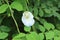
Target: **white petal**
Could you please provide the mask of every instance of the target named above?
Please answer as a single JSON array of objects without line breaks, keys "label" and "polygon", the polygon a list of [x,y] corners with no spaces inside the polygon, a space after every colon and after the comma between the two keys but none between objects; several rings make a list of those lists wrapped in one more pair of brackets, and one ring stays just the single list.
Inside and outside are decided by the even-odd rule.
[{"label": "white petal", "polygon": [[23,14],[22,19],[23,24],[27,26],[32,26],[35,22],[33,18],[34,17],[31,12],[27,11],[26,10]]},{"label": "white petal", "polygon": [[35,22],[34,19],[28,19],[28,20],[23,17],[22,16],[22,21],[24,25],[28,26],[32,26]]},{"label": "white petal", "polygon": [[26,10],[23,14],[24,17],[27,16],[31,18],[33,18],[33,14],[31,12],[27,11]]}]

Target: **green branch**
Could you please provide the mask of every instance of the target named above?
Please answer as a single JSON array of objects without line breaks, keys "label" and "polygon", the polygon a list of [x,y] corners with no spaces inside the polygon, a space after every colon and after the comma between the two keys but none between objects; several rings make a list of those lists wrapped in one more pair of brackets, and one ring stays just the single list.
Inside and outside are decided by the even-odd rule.
[{"label": "green branch", "polygon": [[18,33],[20,33],[18,25],[14,17],[13,12],[13,11],[10,6],[8,2],[8,0],[5,0],[8,5],[9,9],[10,9],[11,15],[14,21],[17,28]]}]

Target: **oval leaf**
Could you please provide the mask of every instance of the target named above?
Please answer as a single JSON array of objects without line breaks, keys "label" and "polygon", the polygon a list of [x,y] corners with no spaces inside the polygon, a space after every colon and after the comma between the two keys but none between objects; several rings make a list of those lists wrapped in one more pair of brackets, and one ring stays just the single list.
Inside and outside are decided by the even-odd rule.
[{"label": "oval leaf", "polygon": [[25,25],[24,29],[26,32],[30,32],[31,28],[32,27],[26,27]]},{"label": "oval leaf", "polygon": [[0,32],[0,39],[5,39],[8,35],[8,33],[2,32]]},{"label": "oval leaf", "polygon": [[16,1],[14,1],[11,5],[12,8],[17,10],[18,11],[22,11],[23,10],[23,6],[21,5],[22,4]]},{"label": "oval leaf", "polygon": [[17,34],[15,37],[14,36],[12,40],[23,40],[21,39],[25,38],[25,34],[23,33],[19,33],[21,34]]},{"label": "oval leaf", "polygon": [[5,12],[8,7],[8,5],[6,4],[4,4],[0,6],[0,14]]}]

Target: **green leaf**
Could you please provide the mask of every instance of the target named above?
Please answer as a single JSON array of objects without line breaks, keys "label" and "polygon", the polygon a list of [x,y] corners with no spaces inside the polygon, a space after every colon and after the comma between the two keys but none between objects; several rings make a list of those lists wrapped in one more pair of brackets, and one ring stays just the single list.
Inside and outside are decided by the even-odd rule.
[{"label": "green leaf", "polygon": [[59,1],[58,6],[60,9],[60,3]]},{"label": "green leaf", "polygon": [[40,31],[45,32],[45,28],[41,25],[39,25],[39,27]]},{"label": "green leaf", "polygon": [[34,6],[38,7],[40,4],[40,0],[36,0],[35,2],[34,0]]},{"label": "green leaf", "polygon": [[42,18],[38,19],[40,20],[41,24],[44,24],[44,22],[48,22],[44,19]]},{"label": "green leaf", "polygon": [[39,40],[43,40],[44,38],[44,34],[43,33],[39,33]]},{"label": "green leaf", "polygon": [[30,32],[31,28],[32,27],[26,27],[25,25],[24,29],[26,32]]},{"label": "green leaf", "polygon": [[56,28],[60,30],[60,22],[58,23],[56,23]]},{"label": "green leaf", "polygon": [[52,14],[60,20],[60,14],[56,12],[52,12],[55,14]]},{"label": "green leaf", "polygon": [[56,11],[58,11],[58,8],[57,7],[53,7],[48,9],[52,12],[47,14],[46,12],[44,16],[45,17],[50,17],[54,15],[56,17],[60,16],[59,15]]},{"label": "green leaf", "polygon": [[54,38],[54,32],[52,31],[47,32],[45,33],[46,39],[50,39]]},{"label": "green leaf", "polygon": [[50,14],[51,12],[51,10],[50,10],[46,8],[44,9],[45,13]]},{"label": "green leaf", "polygon": [[55,17],[56,17],[60,16],[58,13],[53,11]]},{"label": "green leaf", "polygon": [[53,24],[45,22],[44,21],[44,26],[49,32],[50,29],[54,29],[55,28]]},{"label": "green leaf", "polygon": [[39,29],[39,23],[37,22],[35,22],[34,27],[37,29]]},{"label": "green leaf", "polygon": [[49,17],[53,16],[53,13],[49,14],[45,13],[44,17]]},{"label": "green leaf", "polygon": [[0,5],[2,5],[2,1],[1,3],[2,0],[0,0]]},{"label": "green leaf", "polygon": [[55,36],[60,36],[60,31],[56,29],[54,30]]},{"label": "green leaf", "polygon": [[12,40],[23,40],[21,39],[25,38],[25,34],[23,33],[19,33],[21,34],[17,34],[15,37],[14,36]]},{"label": "green leaf", "polygon": [[27,40],[39,40],[39,38],[40,38],[36,32],[31,32],[31,33],[26,35]]},{"label": "green leaf", "polygon": [[34,15],[35,17],[38,16],[38,11],[37,7],[34,7]]},{"label": "green leaf", "polygon": [[47,6],[52,7],[53,5],[51,1],[49,1],[45,4],[47,4]]},{"label": "green leaf", "polygon": [[39,16],[42,17],[43,17],[44,13],[42,9],[40,9],[39,12]]},{"label": "green leaf", "polygon": [[30,5],[29,7],[29,11],[32,12],[33,10],[33,9]]},{"label": "green leaf", "polygon": [[[14,0],[22,4],[23,8],[24,11],[29,10],[28,8],[27,1],[29,0]],[[29,8],[31,6],[30,4]]]},{"label": "green leaf", "polygon": [[47,7],[45,3],[42,3],[41,6],[41,8],[46,8]]},{"label": "green leaf", "polygon": [[59,10],[58,8],[53,6],[54,7],[50,8],[50,10],[55,11],[55,12]]},{"label": "green leaf", "polygon": [[49,23],[49,24],[51,28],[51,29],[55,29],[55,26],[53,24]]},{"label": "green leaf", "polygon": [[8,33],[2,32],[0,32],[0,39],[5,39],[8,35]]},{"label": "green leaf", "polygon": [[5,12],[7,10],[8,6],[7,4],[4,4],[0,6],[0,14]]},{"label": "green leaf", "polygon": [[16,1],[14,1],[11,5],[12,8],[17,10],[18,11],[22,11],[23,9],[23,8],[22,4]]},{"label": "green leaf", "polygon": [[60,40],[60,37],[54,37],[54,40]]},{"label": "green leaf", "polygon": [[49,24],[50,23],[44,22],[44,27],[48,30],[52,29],[51,28]]},{"label": "green leaf", "polygon": [[[19,2],[23,5],[24,11],[29,10],[27,4],[27,0],[19,0]],[[30,6],[29,5],[29,7],[30,7]]]},{"label": "green leaf", "polygon": [[0,31],[5,32],[10,32],[11,29],[9,27],[5,26],[0,26]]}]

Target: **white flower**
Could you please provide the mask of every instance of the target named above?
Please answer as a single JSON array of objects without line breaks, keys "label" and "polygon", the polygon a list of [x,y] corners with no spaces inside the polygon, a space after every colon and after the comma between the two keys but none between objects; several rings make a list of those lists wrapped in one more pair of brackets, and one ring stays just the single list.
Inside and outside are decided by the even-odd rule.
[{"label": "white flower", "polygon": [[36,21],[32,18],[34,17],[32,13],[28,11],[26,11],[23,13],[22,20],[22,21],[24,25],[30,27],[28,26],[32,26],[35,22]]}]

